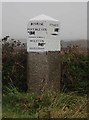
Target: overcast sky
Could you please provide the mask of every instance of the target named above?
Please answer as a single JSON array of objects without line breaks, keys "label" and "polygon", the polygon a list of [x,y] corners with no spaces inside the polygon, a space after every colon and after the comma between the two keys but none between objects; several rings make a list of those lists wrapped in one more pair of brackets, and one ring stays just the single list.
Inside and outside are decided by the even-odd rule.
[{"label": "overcast sky", "polygon": [[29,22],[29,18],[30,19],[41,14],[45,14],[46,15],[54,18],[58,20],[60,20],[59,21],[61,25],[60,38],[63,39],[87,39],[87,3],[79,2],[81,3],[76,2],[66,3],[67,2],[60,3],[62,2],[54,3],[42,3],[32,3],[28,2],[28,3],[23,2],[18,3],[18,2],[11,3],[7,2],[2,4],[2,33],[3,37],[7,35],[9,35],[12,37],[10,38],[25,39],[27,38],[27,33],[26,28],[27,30],[27,23]]}]

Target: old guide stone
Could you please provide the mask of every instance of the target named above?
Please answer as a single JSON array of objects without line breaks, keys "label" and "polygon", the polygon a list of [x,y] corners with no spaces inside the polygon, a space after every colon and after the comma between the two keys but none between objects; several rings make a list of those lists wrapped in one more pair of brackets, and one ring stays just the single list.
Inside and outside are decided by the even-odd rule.
[{"label": "old guide stone", "polygon": [[34,92],[37,93],[41,93],[49,91],[49,90],[60,91],[60,79],[61,75],[60,64],[60,47],[59,32],[60,28],[59,27],[59,21],[44,15],[41,15],[29,20],[27,31],[28,35],[27,44],[28,60],[27,69],[27,75],[28,87],[28,91]]}]

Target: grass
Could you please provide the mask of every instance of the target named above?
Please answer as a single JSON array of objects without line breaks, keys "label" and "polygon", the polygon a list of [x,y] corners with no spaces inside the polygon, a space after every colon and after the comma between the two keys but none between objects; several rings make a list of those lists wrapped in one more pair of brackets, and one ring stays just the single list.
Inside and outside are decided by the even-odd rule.
[{"label": "grass", "polygon": [[38,95],[30,93],[23,93],[19,92],[15,89],[11,90],[9,88],[9,91],[7,93],[3,94],[3,98],[2,115],[3,118],[86,118],[87,116],[87,96],[85,95],[81,95],[83,96],[70,92],[72,93],[59,93],[51,92],[45,93],[41,95]]}]

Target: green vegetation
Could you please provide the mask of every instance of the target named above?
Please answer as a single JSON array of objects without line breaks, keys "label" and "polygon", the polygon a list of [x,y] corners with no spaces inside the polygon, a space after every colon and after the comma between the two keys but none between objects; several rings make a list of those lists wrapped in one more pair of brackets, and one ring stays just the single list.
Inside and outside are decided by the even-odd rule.
[{"label": "green vegetation", "polygon": [[19,91],[26,91],[27,89],[26,80],[27,82],[27,54],[24,44],[23,44],[19,41],[20,40],[16,41],[12,39],[11,39],[10,43],[8,40],[7,42],[7,37],[8,37],[8,36],[3,39],[2,52],[2,78],[3,88],[3,92],[5,92],[7,85],[8,87],[12,86],[17,87]]},{"label": "green vegetation", "polygon": [[70,92],[72,93],[59,93],[51,92],[45,93],[41,95],[37,95],[30,93],[22,93],[17,91],[16,88],[12,88],[14,89],[8,89],[6,94],[3,94],[3,117],[6,118],[59,118],[86,118],[87,116],[87,108],[86,110],[87,104],[87,99],[86,95],[81,96],[77,94]]},{"label": "green vegetation", "polygon": [[[79,50],[80,52],[81,48],[72,47],[71,47],[69,52],[68,50],[68,53],[63,54],[61,58],[62,70],[62,81],[61,81],[63,85],[62,88],[64,92],[71,91],[77,91],[79,93],[83,94],[87,94],[88,87],[89,81],[89,56],[81,53],[80,55]],[[69,50],[69,49],[70,48],[66,49]]]},{"label": "green vegetation", "polygon": [[26,50],[24,46],[20,41],[16,41],[12,39],[11,38],[11,42],[7,41],[8,36],[4,38],[3,37],[2,54],[2,72],[3,92],[3,117],[10,118],[60,118],[86,118],[87,116],[87,93],[89,81],[89,56],[84,53],[80,47],[76,46],[70,46],[65,49],[62,49],[61,53],[60,54],[61,56],[59,62],[61,62],[62,70],[61,68],[62,73],[61,82],[61,93],[56,93],[52,91],[38,95],[31,93],[27,93],[27,65],[27,54]]}]

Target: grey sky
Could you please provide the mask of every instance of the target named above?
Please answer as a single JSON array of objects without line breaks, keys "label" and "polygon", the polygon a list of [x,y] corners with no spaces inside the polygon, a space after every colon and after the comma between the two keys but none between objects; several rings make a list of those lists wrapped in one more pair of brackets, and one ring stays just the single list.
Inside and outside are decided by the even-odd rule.
[{"label": "grey sky", "polygon": [[27,24],[31,18],[41,14],[44,14],[48,16],[52,17],[56,19],[58,19],[61,24],[61,28],[60,37],[62,39],[87,39],[87,3],[79,2],[81,3],[75,2],[77,3],[70,2],[72,3],[67,2],[61,3],[63,2],[53,3],[55,2],[48,3],[44,2],[46,3],[33,3],[27,2],[29,3],[23,2],[19,2],[21,3],[16,2],[12,3],[3,3],[2,20],[2,31],[3,37],[7,35],[9,35],[12,37],[10,38],[25,39],[27,38],[27,33],[26,28],[27,30]]}]

